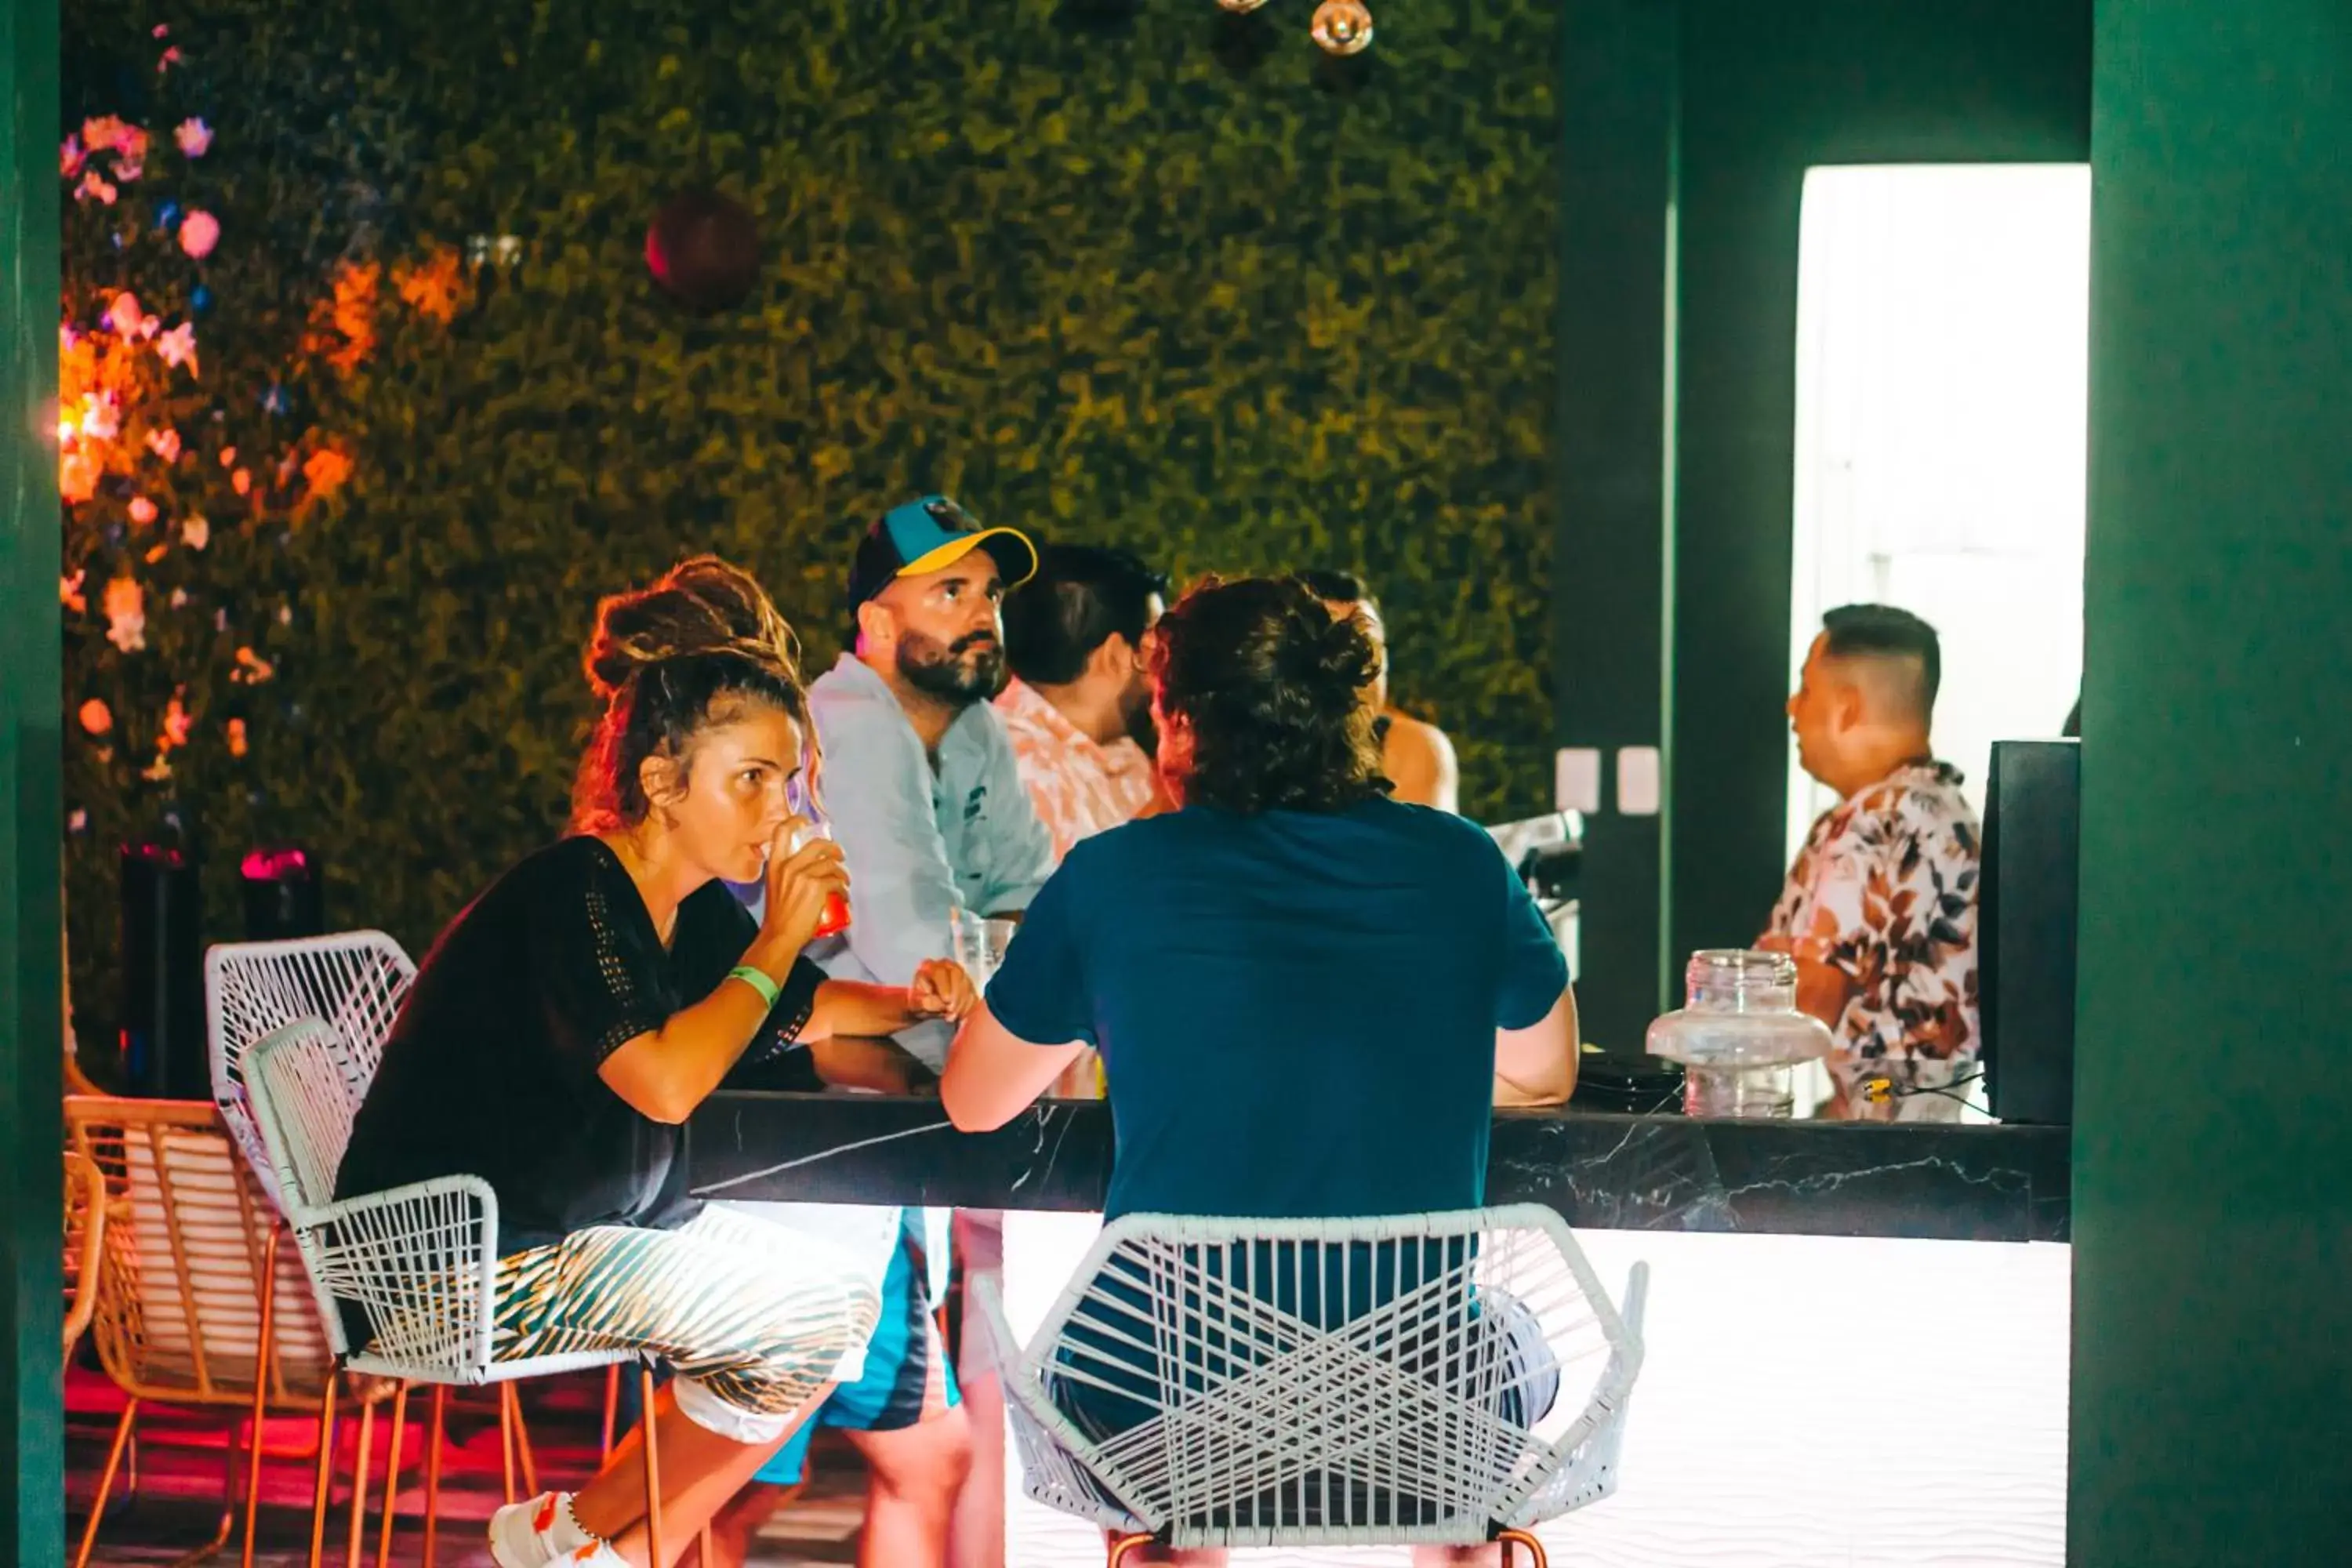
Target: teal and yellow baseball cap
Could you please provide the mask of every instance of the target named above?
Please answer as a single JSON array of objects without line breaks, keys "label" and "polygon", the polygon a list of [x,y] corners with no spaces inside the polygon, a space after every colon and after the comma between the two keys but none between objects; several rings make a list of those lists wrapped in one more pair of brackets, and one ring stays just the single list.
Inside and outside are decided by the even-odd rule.
[{"label": "teal and yellow baseball cap", "polygon": [[949,498],[932,495],[895,507],[872,522],[856,549],[849,579],[847,605],[852,615],[895,579],[942,570],[977,548],[986,550],[998,564],[1007,591],[1027,581],[1037,570],[1037,552],[1032,542],[1019,531],[1004,527],[984,527]]}]

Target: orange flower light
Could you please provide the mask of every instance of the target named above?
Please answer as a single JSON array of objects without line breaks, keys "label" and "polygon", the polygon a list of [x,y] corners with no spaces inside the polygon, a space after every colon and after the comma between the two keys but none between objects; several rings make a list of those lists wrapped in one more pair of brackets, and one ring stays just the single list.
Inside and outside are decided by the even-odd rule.
[{"label": "orange flower light", "polygon": [[463,301],[467,287],[458,254],[453,247],[437,246],[424,261],[395,266],[393,276],[394,285],[401,299],[419,314],[443,325],[453,320]]},{"label": "orange flower light", "polygon": [[59,485],[61,499],[68,504],[78,504],[90,500],[95,493],[100,475],[98,465],[89,456],[78,452],[65,454],[60,462]]},{"label": "orange flower light", "polygon": [[352,374],[373,352],[376,342],[375,318],[382,275],[380,263],[342,263],[333,279],[333,299],[313,306],[304,351],[320,354],[341,374]]},{"label": "orange flower light", "polygon": [[94,736],[101,736],[110,732],[113,723],[112,716],[107,704],[100,699],[92,698],[82,703],[78,710],[78,721],[86,732]]},{"label": "orange flower light", "polygon": [[346,483],[352,471],[352,464],[345,455],[333,447],[324,447],[312,453],[303,464],[301,471],[310,487],[310,500],[316,500],[327,499]]}]

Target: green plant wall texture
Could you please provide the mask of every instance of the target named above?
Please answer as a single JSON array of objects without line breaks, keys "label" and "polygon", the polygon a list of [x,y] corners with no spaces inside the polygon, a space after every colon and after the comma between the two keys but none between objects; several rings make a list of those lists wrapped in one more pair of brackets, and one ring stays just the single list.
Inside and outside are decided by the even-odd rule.
[{"label": "green plant wall texture", "polygon": [[[1279,0],[1244,24],[1203,0],[689,3],[321,8],[284,0],[91,0],[68,14],[67,113],[203,113],[218,132],[201,171],[223,227],[202,384],[232,421],[247,421],[284,363],[283,445],[332,441],[354,464],[348,484],[295,517],[262,510],[187,563],[188,605],[150,604],[150,649],[121,653],[97,610],[68,617],[68,705],[100,695],[135,731],[181,687],[194,722],[168,784],[142,779],[138,751],[68,742],[72,931],[82,1007],[111,1001],[116,845],[173,801],[202,824],[211,936],[236,935],[234,857],[257,837],[299,837],[325,856],[331,923],[379,925],[417,948],[505,863],[557,831],[588,704],[575,662],[597,597],[705,548],[754,566],[823,665],[839,648],[841,581],[856,531],[884,504],[933,489],[1042,536],[1129,542],[1180,577],[1333,563],[1365,573],[1389,613],[1399,699],[1455,735],[1470,812],[1491,818],[1542,809],[1549,791],[1549,482],[1557,200],[1554,19],[1532,0],[1390,0],[1373,51],[1339,70],[1310,45],[1302,0]],[[758,216],[766,258],[759,287],[738,310],[695,319],[651,286],[642,258],[646,221],[667,195],[699,184],[729,193]],[[392,324],[349,374],[301,346],[299,327],[342,263],[397,262],[441,247],[486,256],[454,321]],[[68,204],[68,288],[149,287],[155,247],[114,247],[115,209]],[[275,679],[234,684],[213,626],[227,605]],[[158,84],[145,76],[158,24],[183,55]],[[243,758],[219,739],[231,709],[247,720]]]}]

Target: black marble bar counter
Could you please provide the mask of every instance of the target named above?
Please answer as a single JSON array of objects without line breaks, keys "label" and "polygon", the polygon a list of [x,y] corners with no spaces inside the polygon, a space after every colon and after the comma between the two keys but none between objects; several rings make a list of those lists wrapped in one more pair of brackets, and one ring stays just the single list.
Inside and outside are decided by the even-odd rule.
[{"label": "black marble bar counter", "polygon": [[[1577,1227],[2004,1241],[2066,1241],[2069,1237],[2069,1131],[2066,1128],[1698,1120],[1551,1110],[1496,1111],[1489,1158],[1489,1203],[1542,1202]],[[688,1123],[691,1184],[703,1197],[1096,1212],[1103,1206],[1113,1148],[1110,1111],[1101,1101],[1045,1101],[991,1134],[958,1133],[934,1099],[729,1089],[711,1095]]]}]

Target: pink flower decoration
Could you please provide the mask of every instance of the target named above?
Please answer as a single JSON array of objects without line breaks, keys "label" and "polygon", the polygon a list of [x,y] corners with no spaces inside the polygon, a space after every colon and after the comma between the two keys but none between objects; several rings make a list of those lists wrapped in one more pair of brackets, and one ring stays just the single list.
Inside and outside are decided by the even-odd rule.
[{"label": "pink flower decoration", "polygon": [[75,194],[77,202],[86,202],[94,199],[104,205],[112,205],[118,197],[118,188],[107,181],[94,169],[85,172]]},{"label": "pink flower decoration", "polygon": [[104,116],[87,119],[81,132],[81,142],[92,154],[121,145],[123,136],[134,129],[117,116]]},{"label": "pink flower decoration", "polygon": [[135,295],[127,290],[118,294],[110,303],[107,316],[108,324],[117,334],[126,339],[136,336],[145,315]]},{"label": "pink flower decoration", "polygon": [[167,364],[176,368],[184,365],[194,374],[198,374],[195,337],[193,323],[184,322],[156,338],[156,351]]},{"label": "pink flower decoration", "polygon": [[179,229],[179,243],[184,253],[193,258],[203,258],[213,250],[220,237],[220,226],[217,219],[203,209],[194,209],[187,214]]},{"label": "pink flower decoration", "polygon": [[129,506],[129,514],[134,523],[142,527],[152,525],[159,514],[155,504],[148,498],[141,496],[133,498]]},{"label": "pink flower decoration", "polygon": [[83,394],[79,427],[82,437],[98,440],[110,440],[119,434],[120,425],[119,415],[112,393]]},{"label": "pink flower decoration", "polygon": [[81,170],[86,155],[79,137],[78,133],[68,135],[60,145],[60,174],[62,178],[71,178]]},{"label": "pink flower decoration", "polygon": [[188,158],[197,158],[205,155],[212,142],[214,132],[203,119],[192,117],[183,121],[174,131],[174,138],[179,150]]},{"label": "pink flower decoration", "polygon": [[[127,182],[139,179],[143,172],[143,162],[148,147],[148,135],[142,128],[119,122],[111,133],[112,168],[117,179]],[[100,150],[94,143],[90,150],[93,156]]]},{"label": "pink flower decoration", "polygon": [[159,74],[168,70],[173,66],[182,62],[184,57],[181,50],[176,47],[171,47],[166,49],[159,60],[158,68]]},{"label": "pink flower decoration", "polygon": [[209,522],[202,514],[194,514],[184,520],[182,528],[182,542],[189,549],[199,551],[205,549],[209,542]]},{"label": "pink flower decoration", "polygon": [[176,430],[166,427],[150,431],[144,442],[149,450],[167,464],[174,463],[181,452],[182,443]]}]

